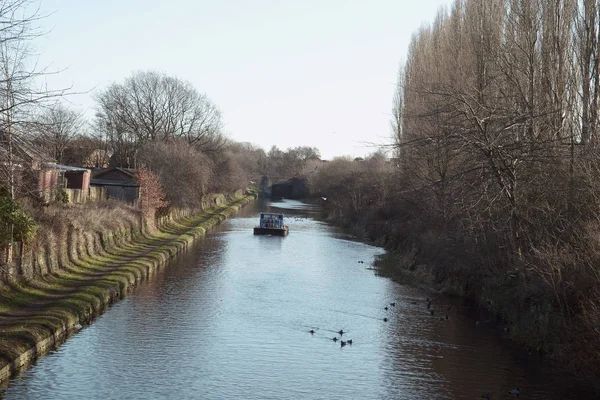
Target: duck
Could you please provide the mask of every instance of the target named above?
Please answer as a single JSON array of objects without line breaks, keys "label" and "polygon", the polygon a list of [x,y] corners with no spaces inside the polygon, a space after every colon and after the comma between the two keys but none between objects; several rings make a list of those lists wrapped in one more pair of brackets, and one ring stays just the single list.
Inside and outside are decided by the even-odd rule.
[{"label": "duck", "polygon": [[518,386],[517,388],[511,389],[509,392],[510,394],[515,395],[518,397],[520,394],[520,389]]},{"label": "duck", "polygon": [[387,312],[388,308],[387,306],[383,308],[385,309],[383,310],[386,310]]},{"label": "duck", "polygon": [[340,334],[341,337],[344,333],[344,332],[342,329],[336,333]]},{"label": "duck", "polygon": [[353,344],[353,340],[351,339],[350,339],[346,341],[347,344],[352,345]]},{"label": "duck", "polygon": [[309,332],[311,335],[315,333],[315,332],[312,328]]},{"label": "duck", "polygon": [[340,340],[340,343],[341,347],[342,347],[346,346],[347,342],[346,342],[342,340],[341,342]]},{"label": "duck", "polygon": [[390,306],[394,307],[397,305],[395,304],[397,303],[393,302],[389,304],[391,305]]},{"label": "duck", "polygon": [[384,322],[387,322],[388,320],[385,316],[383,319]]},{"label": "duck", "polygon": [[337,337],[333,337],[332,339],[335,343],[336,341],[337,343],[338,339]]}]

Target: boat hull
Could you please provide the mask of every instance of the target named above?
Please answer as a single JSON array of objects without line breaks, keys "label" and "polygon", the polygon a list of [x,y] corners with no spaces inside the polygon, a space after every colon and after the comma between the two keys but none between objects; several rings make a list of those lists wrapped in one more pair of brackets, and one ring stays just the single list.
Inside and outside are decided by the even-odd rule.
[{"label": "boat hull", "polygon": [[283,236],[287,236],[289,231],[288,227],[286,225],[283,229],[273,228],[267,228],[255,227],[254,230],[254,235],[262,235]]}]

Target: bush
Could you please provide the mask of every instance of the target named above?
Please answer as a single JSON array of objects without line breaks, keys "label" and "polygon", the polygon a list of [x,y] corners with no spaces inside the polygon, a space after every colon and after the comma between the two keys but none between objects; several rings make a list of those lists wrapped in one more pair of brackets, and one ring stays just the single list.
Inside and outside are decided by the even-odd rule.
[{"label": "bush", "polygon": [[36,229],[36,222],[12,199],[6,195],[2,195],[0,198],[0,242],[4,247],[14,241],[19,241],[26,242],[34,236]]},{"label": "bush", "polygon": [[140,152],[140,160],[143,165],[157,175],[166,194],[166,199],[173,207],[200,207],[202,196],[209,192],[213,166],[212,162],[208,157],[185,142],[178,141],[167,143],[153,143],[145,145]]},{"label": "bush", "polygon": [[145,168],[140,168],[136,174],[136,179],[139,184],[139,189],[140,191],[139,195],[140,209],[143,215],[150,218],[153,218],[157,210],[168,206],[168,203],[165,199],[166,196],[162,185],[157,176],[153,173]]}]

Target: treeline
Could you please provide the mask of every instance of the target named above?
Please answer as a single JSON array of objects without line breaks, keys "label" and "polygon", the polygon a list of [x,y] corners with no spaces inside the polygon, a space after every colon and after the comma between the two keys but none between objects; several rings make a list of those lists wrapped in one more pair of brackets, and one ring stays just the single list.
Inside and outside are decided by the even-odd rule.
[{"label": "treeline", "polygon": [[93,168],[114,167],[135,169],[144,168],[158,177],[168,205],[175,207],[199,207],[205,194],[231,192],[258,182],[264,174],[275,180],[306,176],[321,163],[318,149],[310,147],[299,147],[282,150],[274,146],[267,152],[253,144],[233,142],[222,132],[223,122],[220,110],[206,95],[198,92],[189,82],[158,72],[135,72],[122,83],[115,83],[96,94],[96,112],[92,120],[86,121],[82,114],[67,107],[60,101],[39,108],[15,136],[32,143],[38,149],[59,163]]},{"label": "treeline", "polygon": [[360,236],[366,236],[382,241],[386,240],[380,235],[381,212],[386,205],[394,200],[390,194],[390,188],[395,187],[397,169],[394,163],[389,161],[383,151],[377,151],[365,158],[337,157],[319,167],[316,174],[311,174],[309,182],[311,194],[318,198],[322,198],[322,204],[329,218]]},{"label": "treeline", "polygon": [[147,71],[134,73],[121,83],[114,83],[95,95],[96,105],[94,119],[86,122],[81,115],[59,104],[48,107],[32,125],[39,128],[32,132],[34,142],[53,151],[49,155],[54,157],[59,163],[91,167],[115,167],[135,169],[145,168],[158,176],[169,204],[176,207],[195,207],[200,205],[203,195],[213,192],[229,192],[250,186],[250,181],[260,174],[259,159],[266,157],[264,150],[252,145],[232,142],[222,132],[223,121],[220,110],[206,95],[199,92],[188,82],[162,73]]},{"label": "treeline", "polygon": [[408,269],[430,268],[435,281],[473,298],[504,316],[511,328],[511,335],[537,349],[553,353],[581,375],[600,377],[600,193],[599,120],[600,100],[600,3],[596,0],[566,0],[548,1],[526,0],[459,0],[413,36],[407,58],[399,74],[398,91],[394,100],[395,170],[384,176],[348,163],[336,172],[331,164],[329,183],[320,192],[333,198],[339,183],[354,174],[339,190],[346,190],[342,203],[327,203],[333,212],[350,217],[388,245],[413,256]]}]

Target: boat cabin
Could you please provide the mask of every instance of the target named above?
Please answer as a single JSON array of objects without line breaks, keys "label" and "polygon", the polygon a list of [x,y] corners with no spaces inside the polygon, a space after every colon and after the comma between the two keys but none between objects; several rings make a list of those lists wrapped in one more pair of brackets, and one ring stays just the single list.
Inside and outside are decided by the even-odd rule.
[{"label": "boat cabin", "polygon": [[254,228],[254,234],[261,235],[279,235],[283,236],[287,235],[288,231],[288,226],[284,224],[284,215],[279,213],[261,213],[260,215],[259,226]]},{"label": "boat cabin", "polygon": [[262,228],[268,228],[283,229],[284,224],[283,223],[283,214],[267,213],[260,213],[260,222],[259,226]]}]

